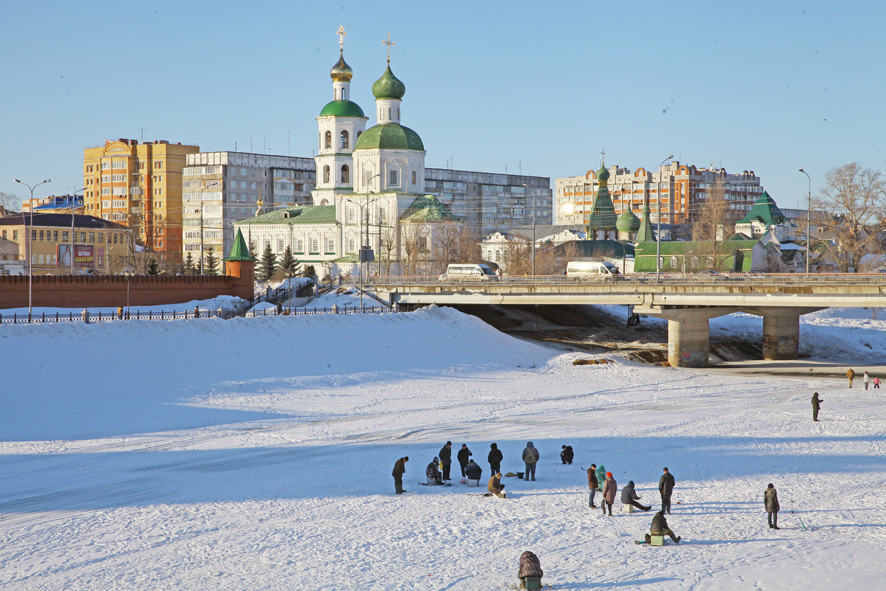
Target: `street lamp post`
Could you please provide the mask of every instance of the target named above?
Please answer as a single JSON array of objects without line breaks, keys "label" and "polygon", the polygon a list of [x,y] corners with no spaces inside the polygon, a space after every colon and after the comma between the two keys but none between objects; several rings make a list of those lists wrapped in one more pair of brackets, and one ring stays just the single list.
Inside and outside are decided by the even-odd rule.
[{"label": "street lamp post", "polygon": [[32,250],[33,216],[34,202],[33,203],[34,190],[41,185],[50,182],[52,179],[46,179],[32,186],[18,179],[14,179],[14,182],[25,185],[29,189],[30,193],[29,207],[30,213],[30,220],[27,238],[27,249],[29,282],[28,301],[29,312],[28,317],[29,322],[31,321],[32,311],[32,288],[33,284],[32,259],[33,259]]},{"label": "street lamp post", "polygon": [[810,273],[811,241],[811,177],[802,167],[798,171],[807,176],[808,182],[807,220],[806,239],[806,267],[805,271],[807,275]]},{"label": "street lamp post", "polygon": [[669,155],[660,163],[659,170],[659,178],[657,196],[657,221],[656,240],[657,244],[656,255],[656,279],[660,281],[661,267],[661,184],[662,168],[665,162],[673,158],[673,155]]},{"label": "street lamp post", "polygon": [[[365,252],[364,247],[369,247],[368,243],[363,245],[364,239],[362,226],[363,222],[363,207],[378,201],[378,197],[368,201],[364,204],[360,204],[346,198],[345,201],[358,207],[358,229],[359,239],[361,246],[358,252],[358,261],[360,272],[359,290],[360,292],[360,308],[363,309],[363,287],[364,265],[363,257]],[[366,242],[369,242],[369,236],[368,209],[366,224],[367,227]]]}]

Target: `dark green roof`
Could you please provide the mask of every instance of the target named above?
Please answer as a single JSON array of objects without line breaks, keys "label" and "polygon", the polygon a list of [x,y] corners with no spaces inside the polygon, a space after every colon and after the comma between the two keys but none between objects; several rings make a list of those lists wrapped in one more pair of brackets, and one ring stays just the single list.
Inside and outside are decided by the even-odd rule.
[{"label": "dark green roof", "polygon": [[223,260],[229,261],[254,261],[255,259],[251,256],[247,247],[245,241],[239,228],[238,228],[234,243],[228,257]]},{"label": "dark green roof", "polygon": [[424,151],[424,147],[421,139],[417,133],[410,129],[401,125],[392,123],[373,126],[360,135],[355,146],[355,150],[376,149],[394,149]]},{"label": "dark green roof", "polygon": [[392,74],[389,64],[384,73],[372,86],[372,92],[376,99],[401,99],[405,94],[405,85]]},{"label": "dark green roof", "polygon": [[616,220],[616,229],[621,232],[635,232],[639,230],[641,226],[641,220],[633,213],[631,209],[626,209],[624,213]]},{"label": "dark green roof", "polygon": [[[711,257],[710,242],[684,241],[666,241],[660,243],[661,253],[664,262],[661,267],[663,271],[668,272],[685,270],[691,272],[696,268],[688,261],[684,266],[684,258],[698,256],[701,263],[698,268],[704,269],[709,268],[706,258]],[[715,269],[722,272],[737,271],[747,272],[751,270],[753,259],[746,253],[752,250],[759,240],[732,240],[718,242]],[[656,242],[645,242],[636,244],[634,272],[652,272],[656,270],[657,246]],[[676,266],[671,265],[671,257],[676,257]],[[740,258],[739,269],[735,269],[737,257]]]},{"label": "dark green roof", "polygon": [[783,224],[785,221],[785,217],[769,194],[765,190],[757,200],[754,205],[745,217],[739,223],[749,223],[758,220],[767,227],[773,225]]},{"label": "dark green roof", "polygon": [[641,225],[637,232],[635,239],[638,242],[656,242],[656,235],[650,220],[650,208],[646,202],[642,211]]},{"label": "dark green roof", "polygon": [[354,102],[349,100],[334,100],[324,106],[320,113],[320,117],[332,116],[337,117],[354,117],[365,118],[365,114],[360,106]]},{"label": "dark green roof", "polygon": [[283,208],[248,219],[239,221],[234,224],[240,226],[252,224],[332,224],[336,222],[335,206],[300,206]]},{"label": "dark green roof", "polygon": [[569,256],[571,260],[580,259],[607,258],[621,258],[627,256],[634,256],[635,251],[634,246],[629,243],[626,244],[616,240],[576,240],[564,242],[553,248],[556,253]]},{"label": "dark green roof", "polygon": [[611,230],[616,229],[616,224],[617,220],[612,201],[607,187],[605,182],[600,182],[591,213],[589,216],[587,225],[590,231],[599,230]]},{"label": "dark green roof", "polygon": [[446,205],[441,202],[433,195],[426,195],[421,197],[416,198],[403,215],[400,221],[409,222],[456,222],[461,221],[449,209]]}]

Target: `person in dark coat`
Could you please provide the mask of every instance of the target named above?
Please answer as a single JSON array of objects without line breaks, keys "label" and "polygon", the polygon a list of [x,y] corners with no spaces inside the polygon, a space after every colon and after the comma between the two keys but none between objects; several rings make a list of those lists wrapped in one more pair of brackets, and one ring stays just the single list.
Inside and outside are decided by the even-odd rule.
[{"label": "person in dark coat", "polygon": [[524,480],[535,480],[536,465],[540,457],[540,454],[531,441],[529,441],[522,454],[522,458],[525,464],[525,469]]},{"label": "person in dark coat", "polygon": [[426,476],[433,484],[438,485],[443,484],[443,480],[438,467],[439,460],[436,456],[428,465],[426,469]]},{"label": "person in dark coat", "polygon": [[675,480],[672,474],[670,474],[668,468],[664,466],[662,475],[659,482],[659,487],[662,503],[662,511],[670,515],[671,509],[671,497],[675,484]]},{"label": "person in dark coat", "polygon": [[443,480],[451,480],[450,476],[451,458],[451,451],[452,445],[451,441],[447,441],[439,453],[439,458],[442,463],[442,476]]},{"label": "person in dark coat", "polygon": [[589,495],[589,508],[596,508],[596,505],[594,503],[595,499],[595,495],[599,487],[599,483],[596,474],[596,465],[592,463],[590,467],[587,471],[588,479],[588,484],[590,492]]},{"label": "person in dark coat", "polygon": [[466,477],[465,470],[471,455],[472,457],[472,452],[468,448],[466,444],[462,444],[461,448],[457,454],[457,458],[459,462],[461,470],[462,477]]},{"label": "person in dark coat", "polygon": [[467,479],[480,481],[482,475],[482,468],[471,459],[464,470]]},{"label": "person in dark coat", "polygon": [[572,464],[574,458],[574,454],[573,450],[571,446],[563,445],[562,450],[560,455],[562,464]]},{"label": "person in dark coat", "polygon": [[492,443],[490,446],[490,451],[487,458],[492,474],[499,473],[503,456],[502,452],[497,448],[497,443]]},{"label": "person in dark coat", "polygon": [[772,483],[769,483],[765,492],[764,493],[764,506],[767,513],[769,528],[778,530],[780,529],[777,525],[777,515],[780,508],[777,496],[777,492]]},{"label": "person in dark coat", "polygon": [[525,579],[527,577],[538,577],[539,581],[543,575],[543,571],[540,565],[540,561],[536,555],[529,551],[524,551],[520,557],[520,565],[518,573],[518,577],[521,581],[521,587],[526,588]]},{"label": "person in dark coat", "polygon": [[401,494],[406,491],[403,488],[402,477],[405,472],[405,463],[409,460],[408,456],[404,456],[396,461],[392,474],[394,478],[395,482],[396,494]]},{"label": "person in dark coat", "polygon": [[652,506],[644,506],[637,501],[641,498],[636,494],[634,482],[632,480],[622,489],[621,498],[622,505],[630,505],[644,511],[649,511]]},{"label": "person in dark coat", "polygon": [[609,516],[612,516],[612,505],[614,501],[617,489],[617,484],[611,472],[607,472],[604,484],[602,495],[603,499],[601,506],[605,516],[608,507]]},{"label": "person in dark coat", "polygon": [[813,395],[811,400],[813,412],[813,421],[818,423],[818,416],[820,408],[820,404],[824,400],[819,398],[819,395],[816,391]]},{"label": "person in dark coat", "polygon": [[498,497],[502,498],[506,498],[506,494],[504,491],[505,485],[501,485],[501,480],[502,476],[500,472],[498,472],[493,474],[489,480],[488,485],[488,492]]},{"label": "person in dark coat", "polygon": [[651,524],[650,531],[650,535],[668,535],[676,543],[680,543],[681,537],[679,536],[675,536],[674,532],[669,528],[663,511],[659,511],[654,516]]}]

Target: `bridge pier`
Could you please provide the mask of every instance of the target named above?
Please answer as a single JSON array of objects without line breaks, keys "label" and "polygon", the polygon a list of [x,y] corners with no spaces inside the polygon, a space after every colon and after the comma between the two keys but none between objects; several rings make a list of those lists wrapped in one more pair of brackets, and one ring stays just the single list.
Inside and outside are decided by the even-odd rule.
[{"label": "bridge pier", "polygon": [[634,307],[636,313],[661,317],[668,320],[668,363],[674,367],[708,367],[710,363],[710,352],[709,319],[735,312],[737,308],[715,307],[662,307],[654,306]]},{"label": "bridge pier", "polygon": [[816,311],[822,308],[760,307],[743,309],[748,313],[763,317],[762,351],[764,360],[786,360],[799,359],[799,317],[804,314]]}]

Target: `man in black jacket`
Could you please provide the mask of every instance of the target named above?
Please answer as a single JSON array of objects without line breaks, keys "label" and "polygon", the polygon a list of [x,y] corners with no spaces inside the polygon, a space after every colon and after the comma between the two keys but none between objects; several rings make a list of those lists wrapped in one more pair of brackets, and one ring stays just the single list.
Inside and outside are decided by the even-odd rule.
[{"label": "man in black jacket", "polygon": [[467,479],[479,481],[482,477],[482,468],[471,459],[468,464],[465,468],[465,474]]},{"label": "man in black jacket", "polygon": [[674,534],[668,525],[665,517],[663,511],[659,511],[654,516],[651,524],[650,531],[650,535],[668,535],[676,543],[680,543],[681,537]]},{"label": "man in black jacket", "polygon": [[500,472],[501,463],[503,458],[503,454],[497,447],[497,443],[492,443],[490,446],[490,451],[487,459],[490,465],[491,473],[494,474]]},{"label": "man in black jacket", "polygon": [[472,452],[467,448],[466,444],[462,444],[461,448],[458,453],[457,456],[460,466],[463,479],[466,475],[465,470],[471,455],[472,457]]},{"label": "man in black jacket", "polygon": [[451,480],[450,476],[451,458],[451,452],[452,442],[448,440],[445,445],[441,449],[439,453],[439,459],[443,465],[442,477],[444,481]]},{"label": "man in black jacket", "polygon": [[664,466],[663,470],[663,474],[660,479],[659,486],[662,502],[662,511],[670,515],[671,509],[671,497],[673,489],[675,485],[675,480],[672,474],[670,474],[668,468]]}]

